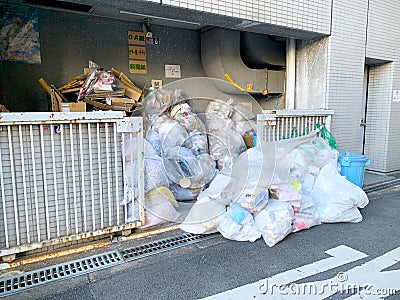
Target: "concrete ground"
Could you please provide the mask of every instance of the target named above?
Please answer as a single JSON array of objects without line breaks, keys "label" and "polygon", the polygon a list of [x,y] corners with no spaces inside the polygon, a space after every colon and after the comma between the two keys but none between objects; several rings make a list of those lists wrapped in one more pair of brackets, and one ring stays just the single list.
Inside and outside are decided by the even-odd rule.
[{"label": "concrete ground", "polygon": [[[58,281],[12,295],[10,299],[158,299],[195,299],[207,297],[257,281],[329,257],[325,251],[343,245],[363,253],[369,256],[355,262],[351,262],[311,276],[309,280],[322,280],[333,277],[340,272],[347,271],[382,255],[400,246],[399,230],[400,224],[400,183],[391,187],[368,194],[370,202],[368,206],[361,210],[364,220],[358,224],[346,223],[323,224],[310,229],[291,234],[278,244],[270,248],[260,239],[254,243],[229,241],[221,236],[184,247],[123,264],[70,279]],[[118,240],[105,247],[92,249],[85,252],[47,260],[20,267],[10,271],[17,272],[49,265],[115,249],[119,250],[142,244],[148,241],[181,233],[178,229],[153,236],[128,241]],[[393,179],[366,173],[365,186],[378,184]],[[246,292],[245,296],[220,299],[257,299],[261,295],[255,290]],[[385,269],[385,271],[395,271],[394,278],[400,278],[400,271],[396,271],[400,263],[400,258],[397,263]],[[335,294],[328,299],[344,299],[352,295]],[[395,294],[387,299],[400,299],[400,290]]]}]

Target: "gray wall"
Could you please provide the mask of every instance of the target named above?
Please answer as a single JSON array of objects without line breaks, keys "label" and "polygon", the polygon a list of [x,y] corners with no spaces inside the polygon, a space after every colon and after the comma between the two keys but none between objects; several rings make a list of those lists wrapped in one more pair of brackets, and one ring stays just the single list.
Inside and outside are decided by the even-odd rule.
[{"label": "gray wall", "polygon": [[50,83],[59,86],[70,81],[70,78],[83,73],[83,68],[88,66],[88,60],[92,60],[106,69],[114,68],[124,73],[138,86],[150,85],[152,79],[162,79],[165,85],[173,80],[164,78],[164,64],[180,64],[182,78],[204,76],[200,58],[200,35],[198,31],[166,27],[152,26],[153,35],[160,38],[160,46],[147,45],[147,53],[148,75],[129,74],[128,44],[127,35],[127,30],[141,31],[141,24],[132,22],[68,13],[45,10],[39,10],[39,28],[42,64],[31,64],[11,62],[1,62],[0,75],[0,85],[1,95],[0,102],[12,111],[48,111],[47,95],[37,82],[38,78],[42,76]]}]

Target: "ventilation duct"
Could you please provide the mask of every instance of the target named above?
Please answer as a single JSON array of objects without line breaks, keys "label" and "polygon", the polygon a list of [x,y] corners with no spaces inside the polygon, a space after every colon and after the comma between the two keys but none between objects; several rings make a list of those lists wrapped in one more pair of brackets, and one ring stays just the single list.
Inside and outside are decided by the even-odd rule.
[{"label": "ventilation duct", "polygon": [[281,37],[281,42],[276,41],[277,38],[272,37],[272,38],[264,34],[255,33],[249,32],[240,32],[240,53],[244,63],[250,68],[259,69],[266,68],[272,70],[281,70],[285,68],[286,39]]},{"label": "ventilation duct", "polygon": [[[226,79],[225,74],[228,74],[231,79],[237,84],[249,92],[256,93],[262,93],[267,90],[270,93],[284,93],[285,70],[282,70],[285,64],[285,49],[281,50],[274,41],[268,40],[262,43],[256,41],[255,36],[247,36],[246,43],[247,53],[253,56],[252,60],[255,64],[263,68],[251,68],[246,65],[242,59],[241,54],[241,35],[240,31],[219,28],[215,28],[206,32],[202,33],[201,42],[201,57],[204,70],[207,76],[222,79]],[[266,42],[275,47],[271,47],[265,46]],[[265,66],[273,67],[275,69],[267,69]],[[260,48],[254,51],[253,47]],[[259,35],[262,37],[268,38],[267,36]]]}]

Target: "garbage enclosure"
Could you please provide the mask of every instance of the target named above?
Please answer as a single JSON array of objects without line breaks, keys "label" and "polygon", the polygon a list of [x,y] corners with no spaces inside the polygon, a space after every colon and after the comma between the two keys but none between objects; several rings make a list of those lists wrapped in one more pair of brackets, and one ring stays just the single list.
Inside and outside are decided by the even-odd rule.
[{"label": "garbage enclosure", "polygon": [[[142,117],[125,118],[121,112],[110,112],[70,113],[14,113],[2,114],[0,120],[0,255],[3,260],[12,260],[17,253],[76,240],[82,240],[99,235],[131,229],[141,225],[144,218],[144,209],[138,200],[144,198],[143,185],[143,144]],[[121,140],[129,141],[137,147],[136,155],[133,159],[138,161],[135,171],[138,189],[134,204],[138,206],[139,216],[133,221],[128,223],[126,213],[127,207],[119,205],[126,196],[123,174],[127,159],[121,146]]]}]

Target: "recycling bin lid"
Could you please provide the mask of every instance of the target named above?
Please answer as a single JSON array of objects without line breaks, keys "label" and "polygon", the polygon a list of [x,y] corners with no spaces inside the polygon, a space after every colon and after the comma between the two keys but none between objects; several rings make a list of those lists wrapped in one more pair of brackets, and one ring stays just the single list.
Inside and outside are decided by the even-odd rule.
[{"label": "recycling bin lid", "polygon": [[362,162],[366,162],[370,159],[366,156],[357,154],[349,152],[343,152],[339,154],[339,160],[346,161]]}]

